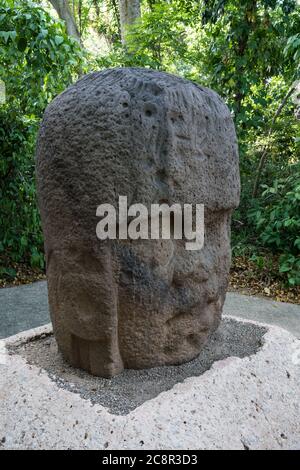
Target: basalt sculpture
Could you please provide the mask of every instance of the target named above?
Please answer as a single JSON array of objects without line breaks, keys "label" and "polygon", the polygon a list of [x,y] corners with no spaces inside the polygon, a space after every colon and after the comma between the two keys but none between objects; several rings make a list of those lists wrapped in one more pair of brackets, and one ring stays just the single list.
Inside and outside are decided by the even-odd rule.
[{"label": "basalt sculpture", "polygon": [[[211,90],[170,74],[145,69],[119,68],[89,74],[63,92],[47,107],[40,129],[37,147],[37,171],[38,195],[44,235],[50,310],[54,332],[60,351],[69,363],[99,376],[112,377],[126,368],[142,368],[180,364],[197,356],[213,331],[218,327],[227,288],[230,263],[230,222],[232,210],[238,206],[240,191],[237,140],[230,112],[219,96]],[[127,197],[128,205],[139,203],[149,208],[151,204],[203,204],[205,227],[204,245],[201,250],[186,250],[184,239],[97,239],[96,228],[99,218],[96,214],[97,207],[105,202],[117,207],[120,195]]]}]

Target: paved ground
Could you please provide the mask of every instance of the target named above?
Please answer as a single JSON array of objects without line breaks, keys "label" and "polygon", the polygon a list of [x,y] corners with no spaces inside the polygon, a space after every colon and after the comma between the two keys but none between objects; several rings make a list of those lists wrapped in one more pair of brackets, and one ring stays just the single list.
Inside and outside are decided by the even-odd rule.
[{"label": "paved ground", "polygon": [[263,298],[238,294],[239,293],[228,292],[224,308],[224,314],[236,316],[246,319],[252,320],[282,327],[290,332],[299,339],[300,337],[300,305],[278,302]]},{"label": "paved ground", "polygon": [[15,348],[11,348],[11,352],[16,353],[26,359],[29,364],[37,366],[39,370],[45,370],[51,379],[61,388],[80,395],[84,399],[88,399],[94,404],[100,404],[114,414],[125,415],[138,407],[148,400],[156,397],[162,392],[169,390],[175,385],[190,377],[196,377],[201,375],[210,368],[216,362],[232,356],[242,358],[256,354],[260,349],[263,343],[263,339],[268,327],[259,327],[250,322],[238,321],[228,317],[224,317],[217,332],[213,334],[208,343],[197,358],[187,363],[173,366],[164,366],[141,370],[126,369],[119,375],[110,380],[93,376],[82,370],[75,369],[66,363],[58,352],[56,341],[52,335],[23,344]]},{"label": "paved ground", "polygon": [[41,282],[36,282],[32,284],[9,288],[4,288],[0,289],[0,338],[4,338],[32,328],[34,328],[50,322],[49,316],[47,294],[47,286],[45,281]]},{"label": "paved ground", "polygon": [[[47,297],[47,289],[46,282],[42,281],[27,285],[10,288],[0,289],[0,338],[4,338],[32,328],[46,324],[50,321],[49,316]],[[243,295],[236,293],[228,293],[224,309],[224,313],[226,314],[275,325],[281,326],[300,338],[300,306],[286,303],[278,302],[256,297]]]},{"label": "paved ground", "polygon": [[[0,450],[48,449],[55,450],[75,449],[89,450],[171,449],[232,450],[295,450],[300,449],[300,404],[299,400],[300,376],[295,353],[300,350],[300,341],[283,329],[269,325],[263,337],[263,344],[255,354],[255,343],[260,339],[261,324],[226,317],[237,326],[230,328],[230,340],[226,340],[227,332],[223,330],[224,341],[216,341],[214,347],[205,353],[206,358],[191,370],[191,362],[176,368],[177,379],[174,375],[174,368],[165,367],[163,376],[156,369],[148,370],[149,381],[156,384],[156,397],[148,396],[143,403],[137,402],[119,414],[115,414],[114,397],[121,406],[122,396],[131,399],[127,391],[133,390],[127,374],[111,379],[96,379],[91,376],[86,377],[84,393],[82,379],[77,370],[70,371],[70,366],[62,368],[48,346],[50,328],[46,326],[21,333],[5,342],[10,352],[0,366]],[[209,370],[201,374],[201,369],[205,363],[209,368],[211,356],[219,357],[220,347],[228,346],[227,352],[235,354],[246,343],[253,342],[252,356],[230,357],[216,361]],[[106,389],[101,391],[102,399],[92,404],[90,392],[101,386],[102,381],[106,381]],[[146,380],[145,371],[135,371],[135,381],[142,391]],[[65,381],[66,373],[71,381]],[[235,342],[235,352],[231,349]],[[174,385],[174,379],[180,380]],[[106,396],[106,404],[102,400]]]}]

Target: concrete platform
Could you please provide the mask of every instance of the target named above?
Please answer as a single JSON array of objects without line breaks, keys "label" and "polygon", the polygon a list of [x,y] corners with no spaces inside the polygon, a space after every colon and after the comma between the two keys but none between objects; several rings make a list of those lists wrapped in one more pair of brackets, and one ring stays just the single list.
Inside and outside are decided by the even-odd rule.
[{"label": "concrete platform", "polygon": [[[27,285],[0,289],[0,338],[4,338],[32,328],[44,325],[50,322],[47,294],[47,284],[44,280]],[[236,316],[248,319],[276,325],[286,329],[299,338],[300,338],[300,306],[298,305],[274,301],[258,297],[243,295],[238,293],[228,292],[224,307],[224,314]]]},{"label": "concrete platform", "polygon": [[0,415],[0,446],[4,449],[204,449],[300,449],[300,341],[288,332],[278,327],[227,317],[198,359],[181,366],[150,369],[146,371],[128,371],[113,380],[93,378],[68,366],[59,355],[51,335],[51,326],[46,326],[20,334],[4,341],[9,354],[0,353]]}]

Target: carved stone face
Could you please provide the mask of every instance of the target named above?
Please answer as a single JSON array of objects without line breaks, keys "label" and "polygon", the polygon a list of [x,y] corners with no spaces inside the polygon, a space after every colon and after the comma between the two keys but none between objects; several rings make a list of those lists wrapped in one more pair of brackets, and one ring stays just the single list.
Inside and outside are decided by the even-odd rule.
[{"label": "carved stone face", "polygon": [[[191,359],[198,354],[212,331],[218,326],[226,292],[230,262],[230,217],[239,200],[239,179],[237,146],[234,128],[228,109],[214,92],[169,74],[141,69],[114,69],[86,76],[53,101],[46,111],[40,132],[37,150],[38,192],[45,239],[50,310],[58,346],[68,361],[97,375],[111,376],[127,368],[143,368],[166,364],[177,364]],[[96,207],[108,202],[117,208],[119,195],[128,196],[128,204],[141,203],[148,207],[153,203],[205,204],[205,241],[202,251],[185,250],[185,240],[113,240],[99,241],[96,236]]]}]

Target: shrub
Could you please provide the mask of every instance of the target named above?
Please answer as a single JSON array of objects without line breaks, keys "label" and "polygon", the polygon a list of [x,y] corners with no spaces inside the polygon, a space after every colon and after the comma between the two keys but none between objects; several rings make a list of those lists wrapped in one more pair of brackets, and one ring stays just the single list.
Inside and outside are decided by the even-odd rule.
[{"label": "shrub", "polygon": [[[0,0],[0,78],[6,85],[6,102],[0,105],[0,255],[7,263],[24,261],[40,268],[44,265],[42,236],[39,215],[36,202],[34,172],[34,150],[39,121],[48,102],[75,78],[83,65],[84,56],[76,41],[66,35],[63,23],[54,21],[42,8],[32,2],[18,1],[4,2]],[[2,273],[10,273],[6,266],[0,266]]]},{"label": "shrub", "polygon": [[275,252],[281,253],[279,260],[279,271],[287,276],[290,285],[300,285],[300,163],[291,166],[291,172],[288,177],[275,180],[272,186],[263,185],[264,191],[258,207],[249,211],[249,221],[253,223],[257,231],[261,243]]}]

